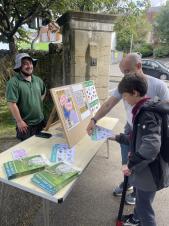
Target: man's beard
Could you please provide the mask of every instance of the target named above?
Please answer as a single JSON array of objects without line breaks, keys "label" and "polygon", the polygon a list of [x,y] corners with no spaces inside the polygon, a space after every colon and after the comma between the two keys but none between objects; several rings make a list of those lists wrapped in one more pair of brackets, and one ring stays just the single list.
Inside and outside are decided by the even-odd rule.
[{"label": "man's beard", "polygon": [[28,73],[21,70],[21,73],[26,77],[32,76],[32,73]]}]

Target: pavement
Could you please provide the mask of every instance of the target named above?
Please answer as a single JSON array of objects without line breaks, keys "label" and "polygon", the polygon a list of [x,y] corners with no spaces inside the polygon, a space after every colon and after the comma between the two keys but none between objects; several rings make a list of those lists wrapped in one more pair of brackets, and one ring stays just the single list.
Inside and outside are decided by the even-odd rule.
[{"label": "pavement", "polygon": [[[118,213],[120,198],[112,196],[112,191],[122,180],[120,152],[119,144],[115,142],[110,142],[110,156],[108,160],[106,157],[106,143],[102,146],[95,157],[88,166],[86,170],[83,172],[75,186],[66,199],[62,204],[56,204],[49,202],[50,210],[49,226],[115,226],[115,221]],[[42,204],[42,199],[30,194],[6,185],[5,186],[5,194],[0,194],[0,226],[36,226],[45,225],[44,220]],[[157,223],[158,226],[169,226],[169,220],[168,208],[169,200],[169,189],[163,189],[162,191],[158,191],[153,205],[155,210]],[[111,117],[119,118],[119,122],[114,129],[115,134],[123,131],[123,127],[126,121],[124,108],[121,101],[108,115]],[[111,74],[110,90],[119,84],[112,74]],[[134,207],[126,205],[124,210],[125,214],[131,213]],[[115,73],[118,73],[118,65],[114,69]],[[0,193],[1,189],[2,184],[0,184]]]}]

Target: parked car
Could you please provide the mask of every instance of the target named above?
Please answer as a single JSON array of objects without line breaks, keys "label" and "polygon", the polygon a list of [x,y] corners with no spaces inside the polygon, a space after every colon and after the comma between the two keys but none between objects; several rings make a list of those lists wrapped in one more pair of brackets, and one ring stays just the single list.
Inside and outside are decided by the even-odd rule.
[{"label": "parked car", "polygon": [[163,80],[169,80],[169,68],[160,62],[155,60],[143,59],[142,61],[142,65],[143,71],[144,73],[157,78]]}]

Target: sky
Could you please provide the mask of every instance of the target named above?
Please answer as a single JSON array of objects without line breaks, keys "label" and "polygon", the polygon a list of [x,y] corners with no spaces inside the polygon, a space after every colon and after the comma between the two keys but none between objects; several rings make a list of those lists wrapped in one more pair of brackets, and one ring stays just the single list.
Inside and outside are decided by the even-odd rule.
[{"label": "sky", "polygon": [[152,7],[153,6],[158,6],[165,3],[167,1],[165,0],[151,0]]}]

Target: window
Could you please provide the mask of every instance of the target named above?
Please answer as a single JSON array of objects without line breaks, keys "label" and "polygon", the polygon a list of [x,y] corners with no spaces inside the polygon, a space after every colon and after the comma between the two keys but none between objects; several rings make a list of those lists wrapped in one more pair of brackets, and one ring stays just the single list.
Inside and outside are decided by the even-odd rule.
[{"label": "window", "polygon": [[150,62],[150,66],[153,68],[158,68],[158,64],[155,62]]},{"label": "window", "polygon": [[144,61],[143,59],[142,64],[147,66],[148,65],[148,61]]}]

